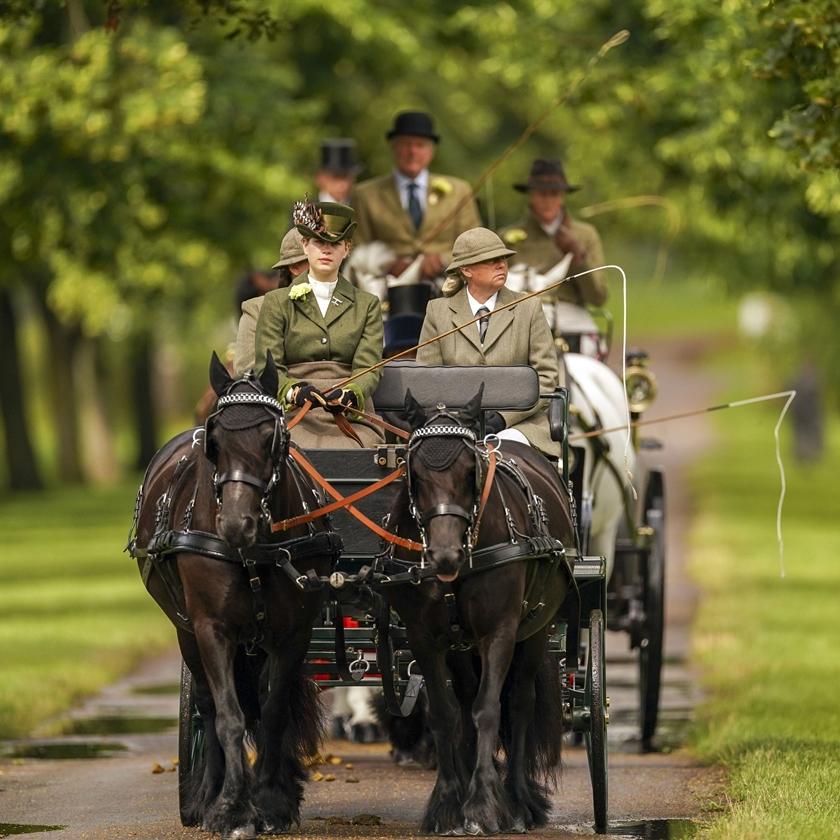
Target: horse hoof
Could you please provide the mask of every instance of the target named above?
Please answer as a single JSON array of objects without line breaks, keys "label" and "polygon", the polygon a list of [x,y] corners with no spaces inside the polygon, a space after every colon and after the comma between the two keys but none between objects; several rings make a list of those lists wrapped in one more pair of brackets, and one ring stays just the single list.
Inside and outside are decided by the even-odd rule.
[{"label": "horse hoof", "polygon": [[522,817],[518,817],[514,822],[510,828],[508,832],[515,834],[524,834],[528,831],[524,820]]},{"label": "horse hoof", "polygon": [[478,822],[471,820],[467,820],[464,824],[463,829],[466,834],[473,836],[478,836],[486,833]]},{"label": "horse hoof", "polygon": [[451,829],[442,833],[442,836],[464,836],[465,832],[464,828],[459,826]]},{"label": "horse hoof", "polygon": [[248,824],[248,825],[236,828],[224,836],[224,840],[255,840],[256,836],[255,826],[252,824]]}]

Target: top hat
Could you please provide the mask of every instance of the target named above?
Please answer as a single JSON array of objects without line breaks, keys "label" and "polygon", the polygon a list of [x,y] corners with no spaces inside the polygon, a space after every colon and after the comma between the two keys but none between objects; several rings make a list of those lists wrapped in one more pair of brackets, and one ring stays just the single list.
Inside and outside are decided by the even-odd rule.
[{"label": "top hat", "polygon": [[271,267],[274,269],[304,261],[307,259],[302,247],[301,238],[300,234],[296,228],[292,228],[285,234],[281,243],[280,254],[278,261]]},{"label": "top hat", "polygon": [[319,168],[336,175],[350,175],[357,174],[362,168],[356,159],[356,144],[354,140],[349,138],[324,139],[321,144],[321,159]]},{"label": "top hat", "polygon": [[355,211],[349,206],[335,202],[313,202],[307,198],[294,203],[292,214],[293,223],[302,237],[307,238],[316,238],[326,242],[334,243],[351,239],[356,226]]},{"label": "top hat", "polygon": [[389,307],[389,316],[394,316],[406,314],[419,314],[422,318],[424,314],[431,295],[431,285],[426,282],[422,282],[395,286],[390,286],[387,291],[387,296]]},{"label": "top hat", "polygon": [[524,192],[534,189],[557,190],[568,192],[573,192],[579,190],[581,186],[568,184],[562,164],[558,160],[544,159],[535,159],[532,164],[527,182],[512,185],[517,191]]},{"label": "top hat", "polygon": [[396,115],[393,126],[386,134],[386,139],[390,140],[397,136],[416,136],[430,139],[437,143],[441,139],[434,129],[434,124],[430,115],[424,112],[405,111]]}]

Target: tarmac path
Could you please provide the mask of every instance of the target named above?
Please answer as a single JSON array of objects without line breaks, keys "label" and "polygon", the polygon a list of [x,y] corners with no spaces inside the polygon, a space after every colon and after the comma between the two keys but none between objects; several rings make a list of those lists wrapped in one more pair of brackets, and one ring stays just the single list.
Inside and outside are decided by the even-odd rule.
[{"label": "tarmac path", "polygon": [[[689,632],[696,594],[685,572],[685,537],[693,509],[684,479],[685,471],[712,441],[707,417],[702,416],[645,430],[663,441],[664,449],[650,454],[665,467],[667,487],[667,607],[666,662],[657,752],[642,754],[636,740],[636,670],[623,635],[608,635],[607,686],[611,698],[610,753],[610,817],[617,835],[649,838],[689,836],[690,826],[659,821],[699,818],[721,798],[722,775],[719,769],[704,767],[679,747],[683,731],[699,698],[696,676],[688,665]],[[49,743],[65,745],[116,743],[124,748],[111,757],[71,759],[0,758],[0,838],[7,823],[30,826],[25,836],[47,840],[98,840],[199,838],[209,836],[197,829],[183,829],[178,821],[176,772],[172,762],[177,753],[176,729],[168,725],[162,733],[68,736]],[[386,745],[360,745],[329,741],[324,750],[342,759],[321,772],[335,774],[335,781],[308,783],[301,830],[292,833],[302,837],[413,837],[433,781],[433,773],[417,768],[398,768],[390,761]],[[176,722],[179,657],[172,654],[150,662],[71,713],[79,721],[106,716],[156,716]],[[661,393],[648,416],[654,417],[711,403],[715,382],[696,368],[703,343],[671,341],[648,346]],[[561,785],[555,796],[551,824],[535,836],[557,838],[577,837],[591,833],[591,795],[585,752],[571,746],[566,751]],[[637,826],[622,825],[620,821],[650,821]],[[32,747],[31,741],[5,748]],[[37,830],[36,826],[57,827],[54,831]]]}]

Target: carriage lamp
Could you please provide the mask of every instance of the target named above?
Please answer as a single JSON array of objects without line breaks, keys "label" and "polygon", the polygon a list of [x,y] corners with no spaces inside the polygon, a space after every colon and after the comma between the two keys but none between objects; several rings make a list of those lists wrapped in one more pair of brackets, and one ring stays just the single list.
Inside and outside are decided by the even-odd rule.
[{"label": "carriage lamp", "polygon": [[656,378],[648,366],[648,356],[644,351],[634,350],[627,353],[627,364],[625,378],[625,386],[631,413],[635,415],[641,414],[648,409],[655,399],[658,388]]}]

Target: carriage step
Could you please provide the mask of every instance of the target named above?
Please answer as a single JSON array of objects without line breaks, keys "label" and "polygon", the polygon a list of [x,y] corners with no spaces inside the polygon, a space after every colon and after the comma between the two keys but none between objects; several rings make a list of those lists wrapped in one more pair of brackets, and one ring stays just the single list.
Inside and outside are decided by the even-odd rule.
[{"label": "carriage step", "polygon": [[606,570],[605,558],[600,556],[583,556],[576,559],[574,565],[574,576],[575,580],[587,581],[605,578]]}]

